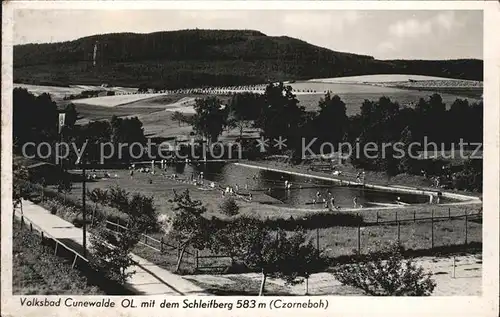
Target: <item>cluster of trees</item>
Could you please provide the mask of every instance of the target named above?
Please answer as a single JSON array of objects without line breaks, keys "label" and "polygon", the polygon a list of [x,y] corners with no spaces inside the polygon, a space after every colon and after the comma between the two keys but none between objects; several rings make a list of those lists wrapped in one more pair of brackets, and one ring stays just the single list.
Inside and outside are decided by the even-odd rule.
[{"label": "cluster of trees", "polygon": [[50,95],[46,93],[36,96],[32,94],[25,89],[19,88],[14,88],[13,93],[13,139],[15,147],[20,147],[26,142],[37,142],[57,139],[58,132],[57,128],[58,124],[58,109],[56,103],[52,100]]},{"label": "cluster of trees", "polygon": [[[107,142],[129,144],[136,142],[144,144],[146,139],[142,122],[136,117],[122,118],[112,116],[110,120],[94,121],[81,125],[76,124],[79,115],[74,104],[68,104],[60,111],[55,102],[51,99],[50,95],[45,93],[37,96],[21,88],[15,88],[13,92],[13,129],[14,151],[19,153],[26,141],[38,144],[43,141],[53,145],[57,142],[63,141],[81,146],[88,141],[85,153],[88,160],[99,160],[100,144]],[[59,135],[58,126],[58,116],[61,112],[65,113],[65,125]],[[126,160],[130,153],[127,147],[122,150],[122,158]],[[70,157],[66,162],[75,162],[77,157]],[[35,147],[27,147],[26,151],[35,151]],[[75,156],[74,150],[69,154]],[[37,153],[26,153],[31,155]]]},{"label": "cluster of trees", "polygon": [[[67,100],[81,99],[88,98],[97,97],[100,95],[99,94],[103,93],[103,90],[85,90],[78,94],[71,94],[68,96],[66,96],[62,99]],[[106,95],[111,96],[109,95],[113,95],[116,93],[113,91],[108,91],[107,90]]]},{"label": "cluster of trees", "polygon": [[139,193],[131,194],[118,186],[113,186],[106,190],[96,188],[87,192],[87,196],[94,204],[94,210],[93,214],[97,214],[95,211],[100,207],[108,206],[116,210],[126,216],[127,222],[129,228],[135,228],[140,232],[150,232],[158,230],[157,218],[158,218],[157,212],[154,204],[154,200],[152,196],[146,196]]},{"label": "cluster of trees", "polygon": [[266,279],[271,276],[282,278],[288,283],[297,283],[301,278],[308,278],[310,274],[322,269],[325,263],[319,252],[310,241],[306,241],[305,235],[302,231],[289,232],[279,229],[274,231],[265,226],[262,221],[247,217],[240,217],[222,227],[213,226],[216,223],[205,217],[206,208],[198,201],[191,198],[188,189],[180,193],[174,192],[174,196],[171,200],[175,214],[167,222],[168,224],[164,226],[168,235],[179,243],[181,250],[177,265],[177,272],[180,268],[181,261],[187,247],[191,246],[200,250],[209,249],[214,253],[230,255],[233,261],[242,264],[248,269],[262,272],[262,281],[259,294],[263,295]]},{"label": "cluster of trees", "polygon": [[[375,74],[414,74],[477,80],[483,80],[483,62],[479,60],[454,60],[432,61],[400,60],[377,60],[369,56],[338,52],[315,46],[295,38],[267,36],[257,31],[247,30],[181,30],[177,31],[142,34],[121,33],[97,35],[60,43],[15,45],[14,50],[14,80],[26,82],[33,81],[66,84],[89,84],[100,85],[103,81],[116,86],[134,86],[138,82],[147,82],[153,87],[172,89],[207,86],[256,84],[268,81],[336,77],[341,76]],[[94,46],[98,40],[97,67],[92,66]],[[66,65],[62,74],[60,64]]]}]

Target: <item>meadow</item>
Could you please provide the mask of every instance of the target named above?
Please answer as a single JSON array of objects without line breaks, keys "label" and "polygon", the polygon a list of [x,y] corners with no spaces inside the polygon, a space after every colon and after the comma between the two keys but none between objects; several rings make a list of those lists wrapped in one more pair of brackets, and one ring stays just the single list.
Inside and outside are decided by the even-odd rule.
[{"label": "meadow", "polygon": [[450,78],[432,76],[420,75],[396,74],[379,74],[375,75],[368,75],[352,76],[329,78],[325,78],[311,79],[308,81],[313,82],[336,83],[378,83],[397,82],[413,80],[422,81],[434,81],[438,80],[443,81],[459,81],[471,84],[477,83],[477,81],[463,80],[457,80]]}]

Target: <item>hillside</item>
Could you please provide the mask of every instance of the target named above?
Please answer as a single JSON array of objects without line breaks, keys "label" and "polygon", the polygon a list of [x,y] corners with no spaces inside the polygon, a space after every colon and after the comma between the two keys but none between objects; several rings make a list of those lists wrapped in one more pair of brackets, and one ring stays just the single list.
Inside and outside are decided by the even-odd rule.
[{"label": "hillside", "polygon": [[[183,30],[145,34],[123,33],[96,35],[62,43],[18,45],[14,47],[14,82],[61,85],[76,84],[99,85],[103,83],[120,86],[138,86],[142,84],[162,89],[200,86],[254,84],[270,81],[321,78],[356,75],[397,73],[402,74],[414,74],[476,80],[482,80],[483,61],[477,60],[421,61],[401,60],[376,60],[370,56],[339,52],[315,46],[300,40],[288,37],[272,37],[253,30]],[[94,46],[97,42],[96,67],[92,65]]]}]

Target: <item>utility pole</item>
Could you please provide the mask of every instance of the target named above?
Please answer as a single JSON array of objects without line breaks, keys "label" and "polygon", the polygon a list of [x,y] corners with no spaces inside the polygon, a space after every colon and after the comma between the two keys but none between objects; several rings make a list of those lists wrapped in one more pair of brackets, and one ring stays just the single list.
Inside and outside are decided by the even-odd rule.
[{"label": "utility pole", "polygon": [[[83,234],[83,257],[86,258],[87,252],[87,239],[86,234],[87,232],[86,214],[86,168],[84,158],[85,153],[82,153],[82,155],[79,159],[79,163],[81,164],[82,172],[82,216],[83,224],[82,228]],[[85,142],[83,149],[84,148],[85,149],[88,143],[88,138]]]},{"label": "utility pole", "polygon": [[86,220],[86,174],[85,165],[82,161],[82,178],[83,176],[82,183],[82,208],[83,228],[83,257],[86,258],[86,249],[87,251],[86,244],[86,225],[87,227]]}]

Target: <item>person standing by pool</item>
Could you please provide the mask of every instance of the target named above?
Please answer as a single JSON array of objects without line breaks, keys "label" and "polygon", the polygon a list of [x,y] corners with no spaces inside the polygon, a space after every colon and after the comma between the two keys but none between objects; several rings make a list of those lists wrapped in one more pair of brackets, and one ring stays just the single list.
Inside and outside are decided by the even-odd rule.
[{"label": "person standing by pool", "polygon": [[330,200],[330,204],[331,210],[335,209],[336,208],[335,205],[335,200],[334,196],[331,196]]},{"label": "person standing by pool", "polygon": [[356,195],[353,199],[353,204],[354,208],[357,208],[358,197]]}]

